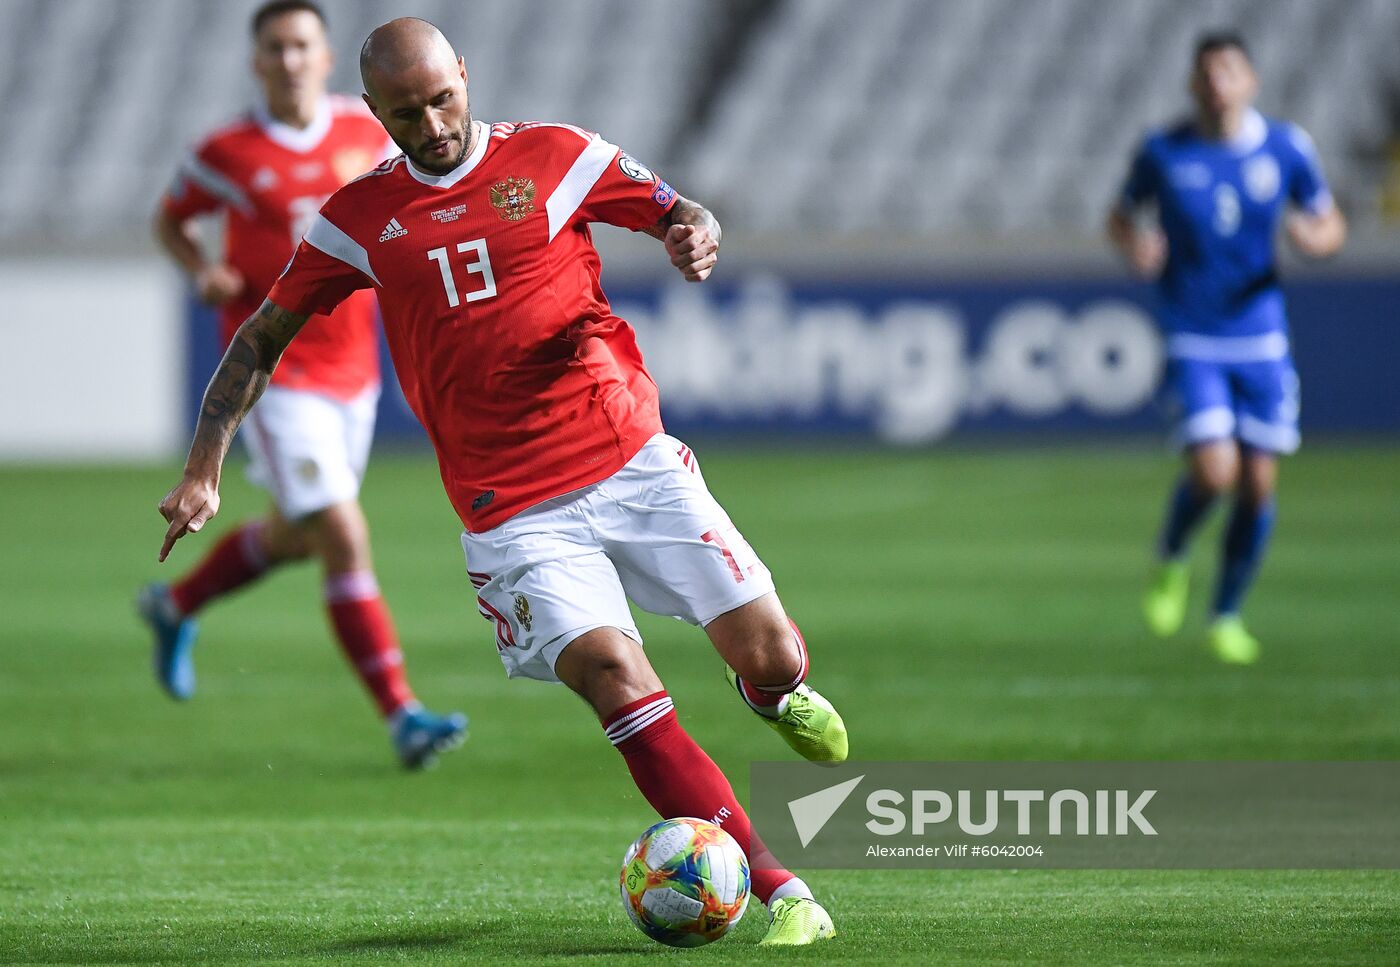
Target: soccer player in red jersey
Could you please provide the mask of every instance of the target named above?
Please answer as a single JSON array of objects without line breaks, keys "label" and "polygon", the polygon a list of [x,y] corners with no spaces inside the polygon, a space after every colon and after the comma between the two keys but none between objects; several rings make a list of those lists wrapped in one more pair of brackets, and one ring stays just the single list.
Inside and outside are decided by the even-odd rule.
[{"label": "soccer player in red jersey", "polygon": [[774,592],[773,578],[707,490],[692,451],[662,430],[657,395],[629,326],[610,311],[588,225],[603,221],[662,239],[671,262],[689,281],[704,281],[715,266],[721,231],[713,216],[600,136],[563,123],[481,123],[469,113],[465,65],[433,25],[408,17],[377,28],[360,53],[367,104],[404,153],[337,191],[326,203],[265,302],[240,328],[208,389],[183,479],[159,505],[169,524],[160,557],[217,513],[220,466],[239,422],[263,393],[295,335],[360,290],[375,289],[404,391],[435,446],[445,490],[462,520],[469,573],[508,676],[564,682],[591,705],[645,797],[663,817],[697,816],[723,825],[754,858],[753,891],[774,912],[765,944],[806,944],[833,935],[832,922],[803,881],[777,866],[758,841],[727,779],[679,724],[670,699],[644,654],[627,602],[702,626],[729,668],[740,697],[796,750],[810,760],[841,761],[848,752],[845,728],[833,707],[807,686],[808,652]]},{"label": "soccer player in red jersey", "polygon": [[[408,685],[395,629],[372,568],[368,529],[357,498],[370,447],[379,388],[377,306],[373,293],[364,290],[309,318],[248,419],[244,437],[251,456],[250,477],[273,494],[271,512],[226,534],[194,569],[173,585],[153,584],[142,590],[137,606],[155,633],[155,669],[162,686],[177,700],[193,693],[194,615],[211,601],[249,584],[280,564],[317,557],[324,570],[324,598],[331,625],[346,657],[386,719],[396,752],[405,766],[418,769],[461,740],[467,723],[462,715],[437,716],[422,708]],[[226,344],[271,288],[323,203],[337,189],[381,161],[393,148],[380,125],[359,101],[325,93],[333,62],[321,9],[308,0],[273,0],[253,16],[254,68],[266,98],[263,104],[205,139],[185,160],[156,217],[157,236],[172,258],[191,275],[201,299],[217,308]],[[216,211],[227,216],[223,259],[206,261],[195,220]]]}]

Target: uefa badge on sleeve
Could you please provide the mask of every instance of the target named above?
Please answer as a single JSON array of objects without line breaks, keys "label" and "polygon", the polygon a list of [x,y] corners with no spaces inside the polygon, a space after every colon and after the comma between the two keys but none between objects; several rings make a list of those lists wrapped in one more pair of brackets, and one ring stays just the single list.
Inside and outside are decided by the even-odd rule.
[{"label": "uefa badge on sleeve", "polygon": [[619,170],[630,179],[643,184],[651,184],[657,180],[653,172],[646,166],[624,152],[619,155],[617,162]]}]

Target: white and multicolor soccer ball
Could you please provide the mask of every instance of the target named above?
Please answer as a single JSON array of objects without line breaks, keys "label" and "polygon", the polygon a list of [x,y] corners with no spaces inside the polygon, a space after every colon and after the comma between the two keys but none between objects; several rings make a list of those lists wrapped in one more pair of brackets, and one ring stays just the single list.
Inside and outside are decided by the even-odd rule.
[{"label": "white and multicolor soccer ball", "polygon": [[628,849],[622,865],[620,881],[622,903],[633,923],[649,938],[676,948],[700,946],[718,940],[739,922],[747,907],[750,891],[749,861],[735,839],[718,825],[694,818],[666,819],[648,828]]}]

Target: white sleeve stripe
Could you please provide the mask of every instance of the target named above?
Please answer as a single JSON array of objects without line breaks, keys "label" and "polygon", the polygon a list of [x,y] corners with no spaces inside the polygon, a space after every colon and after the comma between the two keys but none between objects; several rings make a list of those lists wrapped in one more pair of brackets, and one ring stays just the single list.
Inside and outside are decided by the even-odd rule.
[{"label": "white sleeve stripe", "polygon": [[360,271],[377,285],[380,284],[370,265],[366,250],[340,229],[322,215],[318,215],[304,236],[306,242],[327,255],[337,259]]},{"label": "white sleeve stripe", "polygon": [[619,148],[595,135],[585,147],[546,202],[549,232],[548,239],[552,240],[569,221],[617,154]]},{"label": "white sleeve stripe", "polygon": [[181,176],[231,207],[250,217],[254,214],[254,209],[247,195],[229,178],[203,162],[191,152],[183,161],[178,172]]}]

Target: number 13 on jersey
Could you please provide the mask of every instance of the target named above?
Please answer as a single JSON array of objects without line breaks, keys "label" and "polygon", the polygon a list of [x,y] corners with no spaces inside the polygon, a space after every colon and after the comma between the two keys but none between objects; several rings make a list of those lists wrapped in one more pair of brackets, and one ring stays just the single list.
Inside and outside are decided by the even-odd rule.
[{"label": "number 13 on jersey", "polygon": [[468,275],[480,275],[484,286],[465,293],[459,292],[448,248],[438,247],[427,252],[427,258],[438,263],[449,307],[458,307],[462,301],[473,302],[493,297],[498,294],[485,239],[477,239],[456,244],[456,253],[471,255],[462,263]]}]

